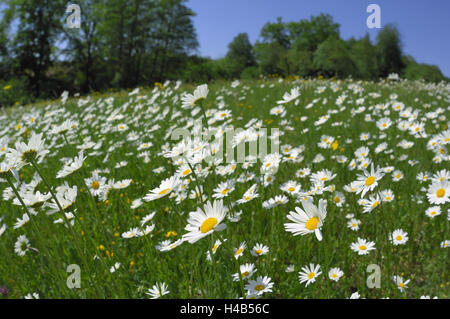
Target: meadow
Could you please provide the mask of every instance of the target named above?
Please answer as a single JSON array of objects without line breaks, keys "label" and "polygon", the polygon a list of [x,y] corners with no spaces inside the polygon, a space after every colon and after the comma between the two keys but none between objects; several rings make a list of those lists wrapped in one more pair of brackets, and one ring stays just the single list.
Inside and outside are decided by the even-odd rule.
[{"label": "meadow", "polygon": [[[272,78],[250,81],[216,82],[198,86],[179,82],[156,83],[154,87],[77,97],[65,92],[60,99],[25,107],[17,106],[0,111],[0,293],[6,298],[415,298],[449,298],[449,244],[450,194],[449,143],[450,85],[403,80],[393,77],[375,82],[328,79],[304,79],[293,77],[284,79]],[[242,131],[233,137],[231,151],[236,151],[243,145],[246,152],[245,161],[215,156],[219,146],[214,139],[199,138],[209,133],[218,138],[239,127]],[[273,141],[280,142],[276,152],[259,157],[248,156],[250,144],[261,137],[260,128],[266,128],[268,150]],[[196,123],[203,123],[195,139],[172,139],[172,133],[181,127],[194,135]]]}]

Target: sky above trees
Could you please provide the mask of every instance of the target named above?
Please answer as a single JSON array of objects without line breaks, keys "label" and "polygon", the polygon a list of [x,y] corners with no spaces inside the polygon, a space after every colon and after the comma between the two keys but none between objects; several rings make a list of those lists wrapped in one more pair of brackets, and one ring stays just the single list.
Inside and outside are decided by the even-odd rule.
[{"label": "sky above trees", "polygon": [[367,29],[366,20],[370,13],[366,13],[367,6],[372,3],[378,4],[381,8],[381,26],[391,23],[395,24],[402,36],[403,50],[405,54],[412,55],[418,62],[438,65],[446,76],[450,77],[450,43],[449,39],[450,23],[448,16],[450,9],[450,1],[446,0],[420,1],[398,0],[393,1],[385,0],[347,0],[343,1],[327,0],[306,1],[302,0],[229,0],[225,1],[213,0],[189,0],[186,5],[198,14],[193,19],[198,36],[200,54],[214,58],[226,56],[229,44],[237,34],[244,32],[248,33],[250,41],[253,45],[259,38],[261,29],[267,21],[275,22],[278,17],[282,17],[283,21],[298,21],[302,19],[309,19],[311,15],[317,15],[323,12],[333,16],[334,21],[340,24],[340,34],[343,39],[352,37],[361,38],[367,31],[374,42],[379,29]]}]

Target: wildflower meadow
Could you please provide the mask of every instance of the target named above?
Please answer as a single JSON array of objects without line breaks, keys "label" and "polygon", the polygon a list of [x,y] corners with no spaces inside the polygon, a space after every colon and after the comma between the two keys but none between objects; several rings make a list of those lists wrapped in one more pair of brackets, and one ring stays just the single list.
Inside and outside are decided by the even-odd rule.
[{"label": "wildflower meadow", "polygon": [[294,298],[449,298],[448,260],[450,205],[449,126],[450,84],[405,80],[393,74],[381,81],[287,77],[268,77],[257,80],[219,81],[196,85],[172,81],[120,92],[77,96],[64,92],[59,99],[0,110],[0,293],[11,298]]}]

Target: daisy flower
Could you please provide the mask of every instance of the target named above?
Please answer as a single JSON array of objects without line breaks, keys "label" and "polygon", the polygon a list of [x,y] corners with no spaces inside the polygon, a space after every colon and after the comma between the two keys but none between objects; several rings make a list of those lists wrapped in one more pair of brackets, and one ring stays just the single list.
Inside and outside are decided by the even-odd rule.
[{"label": "daisy flower", "polygon": [[356,292],[352,293],[352,295],[348,298],[351,299],[360,299],[360,294],[357,292]]},{"label": "daisy flower", "polygon": [[29,222],[30,218],[28,214],[26,213],[24,213],[22,217],[23,218],[17,218],[16,220],[16,224],[12,227],[15,229],[17,229],[23,226],[24,225]]},{"label": "daisy flower", "polygon": [[347,227],[354,231],[359,230],[359,226],[361,222],[361,221],[353,218],[351,219],[347,222]]},{"label": "daisy flower", "polygon": [[76,157],[72,160],[70,160],[64,164],[64,166],[57,174],[56,178],[62,178],[67,176],[73,173],[81,168],[86,157],[84,156],[83,155],[83,151],[81,151],[78,156],[79,157]]},{"label": "daisy flower", "polygon": [[364,255],[368,254],[370,250],[372,250],[376,249],[375,247],[375,243],[373,242],[369,242],[364,239],[358,238],[357,242],[352,243],[351,245],[351,249],[356,252],[359,254],[357,255]]},{"label": "daisy flower", "polygon": [[38,293],[30,293],[26,295],[23,297],[26,299],[40,299],[40,297]]},{"label": "daisy flower", "polygon": [[425,213],[428,217],[433,218],[440,215],[441,214],[441,210],[440,206],[435,206],[428,208],[425,212]]},{"label": "daisy flower", "polygon": [[[56,192],[56,197],[64,212],[71,212],[74,208],[75,201],[77,197],[77,186],[70,187],[66,184],[56,189],[57,193]],[[51,209],[46,214],[50,215],[60,211],[59,205],[53,200],[45,205]]]},{"label": "daisy flower", "polygon": [[[240,265],[240,269],[241,275],[243,280],[249,279],[257,270],[255,267],[255,265],[251,263],[245,263],[247,264]],[[232,276],[233,277],[233,281],[239,281],[240,279],[239,275],[238,273],[234,273]]]},{"label": "daisy flower", "polygon": [[404,175],[403,174],[400,170],[397,170],[393,172],[392,178],[394,182],[401,181],[399,180],[403,179]]},{"label": "daisy flower", "polygon": [[15,147],[17,149],[8,149],[8,152],[6,156],[7,160],[14,162],[21,163],[21,167],[22,166],[29,162],[36,160],[38,163],[50,152],[44,148],[44,141],[46,141],[42,139],[42,133],[36,134],[33,132],[27,144],[23,142],[16,142]]},{"label": "daisy flower", "polygon": [[308,266],[306,266],[302,267],[300,272],[299,273],[299,279],[300,283],[302,283],[306,282],[306,287],[310,284],[315,282],[317,277],[321,274],[320,269],[320,265],[315,265],[311,263],[308,268]]},{"label": "daisy flower", "polygon": [[258,243],[252,248],[251,253],[254,256],[259,256],[267,254],[269,251],[269,247],[266,246],[262,244]]},{"label": "daisy flower", "polygon": [[148,292],[145,293],[148,295],[150,295],[151,299],[157,299],[165,295],[170,293],[170,291],[168,291],[168,286],[163,282],[161,283],[157,283],[154,285],[153,285],[151,289],[148,289]]},{"label": "daisy flower", "polygon": [[246,242],[245,241],[241,243],[238,248],[234,249],[234,255],[235,259],[237,259],[241,256],[242,256],[244,251],[247,246]]},{"label": "daisy flower", "polygon": [[213,205],[209,201],[204,205],[203,210],[199,208],[194,212],[189,213],[188,225],[184,228],[189,232],[183,235],[183,240],[185,240],[192,244],[202,238],[207,236],[215,231],[220,231],[226,228],[226,225],[221,223],[225,217],[228,210],[223,204],[222,200],[218,201],[214,201]]},{"label": "daisy flower", "polygon": [[290,220],[294,223],[285,223],[285,228],[287,232],[292,232],[294,236],[299,235],[305,235],[311,233],[315,233],[316,237],[320,242],[322,239],[322,235],[320,229],[327,214],[326,209],[327,201],[320,198],[318,208],[313,204],[311,197],[306,198],[308,199],[302,201],[302,203],[304,210],[300,209],[299,207],[295,207],[295,212],[290,211],[287,217]]},{"label": "daisy flower", "polygon": [[363,213],[368,213],[372,212],[375,208],[379,206],[381,202],[380,196],[377,193],[374,197],[373,195],[370,196],[368,201],[364,204]]},{"label": "daisy flower", "polygon": [[260,169],[262,175],[263,174],[270,174],[272,175],[277,171],[279,164],[281,160],[281,155],[277,153],[272,153],[265,156]]},{"label": "daisy flower", "polygon": [[131,184],[132,180],[130,179],[126,179],[124,180],[123,180],[116,182],[112,184],[112,188],[117,189],[122,189],[126,188]]},{"label": "daisy flower", "polygon": [[85,182],[93,196],[98,196],[102,193],[102,189],[108,180],[103,176],[99,176],[97,171],[94,171],[91,177],[86,179],[85,178]]},{"label": "daisy flower", "polygon": [[236,201],[237,204],[241,204],[246,203],[254,199],[255,198],[259,197],[259,194],[255,192],[255,188],[252,187],[244,193],[242,198]]},{"label": "daisy flower", "polygon": [[[218,248],[222,243],[220,240],[216,240],[216,241],[211,249],[212,253],[215,254]],[[223,240],[226,241],[226,240],[227,239]]]},{"label": "daisy flower", "polygon": [[245,285],[244,289],[248,291],[247,295],[248,294],[252,294],[261,295],[266,292],[271,292],[274,284],[271,282],[271,278],[267,276],[261,277],[263,276],[259,276],[256,280],[249,280],[249,283]]},{"label": "daisy flower", "polygon": [[168,195],[172,192],[178,187],[181,182],[178,176],[173,176],[171,177],[166,179],[161,182],[160,186],[150,191],[143,199],[146,201],[152,201],[163,197]]},{"label": "daisy flower", "polygon": [[342,207],[342,206],[345,202],[345,198],[344,194],[340,193],[341,192],[336,192],[333,198],[333,200],[337,207]]},{"label": "daisy flower", "polygon": [[328,275],[330,279],[337,282],[344,274],[342,270],[339,268],[333,268],[329,271]]},{"label": "daisy flower", "polygon": [[404,281],[404,279],[400,276],[394,275],[393,278],[394,283],[397,285],[398,289],[402,292],[404,292],[405,288],[407,288],[407,284],[411,281],[409,280]]},{"label": "daisy flower", "polygon": [[367,170],[363,169],[363,175],[358,175],[358,179],[354,185],[358,188],[356,192],[357,194],[361,193],[361,199],[368,191],[372,191],[378,184],[378,180],[380,180],[384,175],[382,169],[378,168],[375,170],[373,165],[372,163],[370,174]]},{"label": "daisy flower", "polygon": [[230,193],[234,191],[235,187],[234,186],[234,182],[233,180],[229,180],[225,182],[221,182],[213,191],[214,192],[212,196],[212,197],[220,199],[225,197],[229,195]]},{"label": "daisy flower", "polygon": [[111,265],[110,272],[113,273],[117,270],[119,269],[121,264],[118,262],[116,262],[112,267]]},{"label": "daisy flower", "polygon": [[296,194],[300,192],[301,190],[301,185],[294,181],[288,181],[280,186],[280,189],[285,192],[291,194]]},{"label": "daisy flower", "polygon": [[158,250],[162,252],[166,252],[171,250],[181,245],[184,241],[183,239],[179,239],[173,242],[170,240],[165,240],[161,242],[157,245],[154,247]]},{"label": "daisy flower", "polygon": [[400,229],[397,229],[393,231],[389,239],[393,245],[405,245],[408,240],[407,232],[404,232],[404,231]]},{"label": "daisy flower", "polygon": [[426,195],[430,204],[436,204],[438,205],[443,204],[447,202],[450,202],[450,182],[444,180],[437,182],[433,182],[429,187]]},{"label": "daisy flower", "polygon": [[203,84],[196,87],[198,88],[195,89],[193,94],[185,93],[181,98],[182,104],[182,108],[191,108],[196,105],[195,104],[201,100],[205,100],[207,96],[209,91],[208,89],[208,85],[207,84]]},{"label": "daisy flower", "polygon": [[180,178],[188,176],[192,173],[192,171],[188,164],[182,164],[178,169],[176,173]]},{"label": "daisy flower", "polygon": [[333,174],[330,170],[325,169],[315,173],[313,173],[310,178],[312,182],[326,182],[331,180],[335,178],[337,174]]},{"label": "daisy flower", "polygon": [[14,246],[14,250],[16,254],[22,257],[24,256],[31,246],[29,241],[25,235],[20,235],[22,236],[19,236]]},{"label": "daisy flower", "polygon": [[300,96],[300,89],[299,87],[295,87],[291,89],[290,93],[286,92],[284,93],[283,98],[282,100],[277,101],[277,104],[285,104],[290,102],[296,99]]},{"label": "daisy flower", "polygon": [[446,248],[450,247],[450,240],[444,240],[446,241],[442,241],[440,244],[441,249],[442,248]]},{"label": "daisy flower", "polygon": [[381,198],[382,202],[391,202],[395,198],[394,194],[392,190],[388,189],[389,190],[384,190],[379,193],[379,194]]},{"label": "daisy flower", "polygon": [[285,108],[281,105],[277,106],[271,109],[270,112],[271,115],[276,115],[282,117],[284,117],[286,113],[286,112]]}]

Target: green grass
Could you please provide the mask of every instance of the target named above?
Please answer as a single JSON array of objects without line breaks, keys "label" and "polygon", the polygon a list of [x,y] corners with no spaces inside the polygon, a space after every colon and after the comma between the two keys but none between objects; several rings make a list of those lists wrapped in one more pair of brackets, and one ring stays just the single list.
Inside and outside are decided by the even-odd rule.
[{"label": "green grass", "polygon": [[[194,91],[195,85],[184,85],[173,91],[174,84],[161,88],[141,90],[138,95],[146,96],[139,101],[125,92],[92,95],[89,103],[77,107],[78,99],[70,98],[63,107],[60,101],[45,102],[24,108],[7,109],[0,123],[4,135],[12,138],[8,146],[13,148],[16,141],[27,140],[31,132],[42,133],[49,153],[39,165],[52,188],[66,183],[78,186],[74,226],[69,228],[53,223],[61,214],[46,216],[44,207],[22,227],[13,229],[16,219],[24,214],[24,208],[13,204],[11,199],[0,201],[0,216],[8,227],[0,238],[0,285],[6,285],[10,291],[9,298],[20,298],[35,291],[43,298],[148,298],[145,292],[157,282],[165,282],[171,292],[164,298],[243,298],[240,282],[233,282],[232,276],[237,270],[237,263],[231,253],[243,240],[248,244],[238,264],[254,263],[258,271],[251,277],[269,276],[274,284],[273,291],[263,294],[262,298],[348,298],[356,290],[363,298],[418,298],[423,295],[449,297],[448,250],[439,245],[448,238],[448,202],[441,205],[441,215],[429,219],[424,211],[431,206],[422,187],[428,188],[429,182],[422,183],[415,178],[421,172],[435,173],[448,167],[448,161],[433,163],[434,153],[426,147],[432,136],[448,129],[450,91],[448,87],[428,86],[419,82],[381,83],[322,80],[272,81],[244,82],[232,89],[229,83],[209,84],[209,94],[203,105],[206,111],[218,108],[217,96],[222,95],[227,109],[232,111],[231,125],[241,129],[251,119],[263,120],[264,127],[281,129],[280,145],[304,146],[301,163],[281,163],[273,183],[267,187],[258,186],[259,198],[231,208],[232,212],[243,210],[239,222],[224,221],[228,228],[218,234],[228,240],[218,248],[211,261],[206,261],[206,253],[218,238],[217,231],[193,244],[186,242],[167,253],[154,249],[171,231],[176,233],[170,240],[179,239],[185,232],[189,212],[202,206],[198,200],[188,198],[178,203],[166,196],[131,210],[131,202],[144,196],[177,171],[176,167],[160,154],[163,144],[175,145],[167,136],[168,130],[186,125],[192,118],[190,111],[181,109],[180,94]],[[322,228],[323,240],[319,242],[313,234],[294,236],[283,229],[287,214],[300,204],[279,188],[290,179],[301,183],[303,190],[311,187],[309,176],[302,179],[295,175],[296,170],[307,167],[314,173],[327,168],[337,176],[325,185],[335,185],[335,190],[344,193],[346,201],[342,208],[334,204],[334,191],[312,196],[316,206],[320,198],[327,200],[327,215]],[[369,157],[377,167],[391,166],[403,172],[404,178],[393,183],[391,173],[385,174],[374,191],[391,189],[396,198],[365,215],[357,201],[361,196],[343,190],[361,171],[348,169],[347,165],[336,162],[335,156],[344,155],[350,160],[354,158],[354,151],[362,146],[370,147]],[[425,123],[426,138],[418,138],[395,127],[400,116],[388,104],[389,116],[375,110],[376,105],[389,102],[391,93],[398,94],[396,100],[419,111],[417,120]],[[128,188],[110,190],[106,202],[90,196],[83,181],[96,169],[110,171],[99,174],[110,180],[133,179]],[[62,165],[61,158],[74,158],[86,137],[102,145],[96,150],[86,149],[87,158],[80,170],[62,179],[55,178]],[[251,172],[259,178],[259,161],[247,170],[240,164],[232,175],[220,176],[213,171],[205,178],[198,178],[209,201],[214,189],[220,181],[238,178],[240,173]],[[296,85],[301,88],[298,105],[288,103],[284,119],[270,114],[270,110],[282,96]],[[121,234],[139,225],[139,219],[154,211],[152,234],[137,238],[123,239]],[[322,274],[311,285],[300,284],[298,278],[300,268],[311,263],[320,264]],[[368,289],[366,268],[372,263],[381,267],[381,288]],[[67,140],[50,132],[51,125],[60,124],[67,119],[78,121],[80,126],[67,132]],[[376,249],[361,257],[349,248],[359,237],[375,242]],[[81,289],[69,289],[66,283],[70,263],[81,267]],[[235,184],[236,189],[225,199],[225,204],[235,203],[256,180]],[[269,210],[262,208],[262,201],[283,193],[289,197],[289,202]],[[33,248],[22,257],[14,253],[14,243],[24,233]],[[393,246],[387,235],[399,228],[407,232],[409,239],[405,245]],[[389,117],[395,123],[384,132],[387,136],[381,140],[375,122],[381,117]],[[320,149],[318,144],[322,135],[333,136],[338,142],[337,149]],[[20,180],[25,184],[32,181],[36,169],[28,165],[20,170]],[[267,245],[270,249],[267,255],[256,257],[249,252],[256,243]],[[337,283],[328,279],[328,270],[338,266],[345,274]],[[394,274],[411,280],[403,293],[391,279]],[[347,213],[362,221],[359,230],[354,232],[347,227]],[[152,142],[148,163],[136,148],[144,142]],[[445,119],[428,120],[424,114],[442,108]],[[358,98],[364,98],[365,111],[352,116]],[[375,153],[375,147],[385,141],[392,153]],[[323,125],[313,123],[331,110],[336,110]],[[405,149],[396,146],[402,139],[414,142],[413,148]],[[335,101],[343,94],[347,95],[342,111]],[[363,90],[357,94],[347,87],[351,83],[360,85]],[[119,123],[126,123],[130,128],[125,132],[114,131]],[[137,141],[126,141],[130,130],[138,133]],[[115,111],[124,116],[119,120],[106,121]],[[312,163],[318,152],[326,158],[321,163]],[[369,141],[361,141],[359,137],[364,131],[371,134]],[[47,194],[46,185],[41,181],[35,189]],[[113,274],[109,270],[117,261],[122,265]],[[104,100],[114,96],[112,107],[107,107]],[[127,167],[114,168],[121,161],[128,161]],[[152,171],[162,166],[166,170],[158,175]],[[318,86],[327,87],[324,93],[315,93]],[[1,180],[0,191],[8,187],[6,180]],[[178,111],[183,114],[171,121],[171,115]],[[292,264],[296,271],[285,272],[286,267]],[[148,102],[156,92],[161,93],[152,103]],[[315,100],[319,99],[309,110],[304,107]],[[340,88],[336,93],[330,90],[332,84]],[[376,98],[369,96],[371,92],[381,94]],[[368,113],[374,121],[364,121]],[[188,184],[188,194],[196,183]],[[409,160],[419,161],[411,167]],[[49,115],[54,109],[62,112]],[[160,128],[151,131],[157,123]],[[194,117],[201,119],[201,112]]]}]

